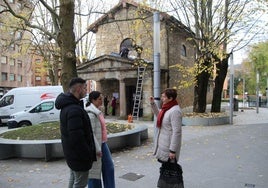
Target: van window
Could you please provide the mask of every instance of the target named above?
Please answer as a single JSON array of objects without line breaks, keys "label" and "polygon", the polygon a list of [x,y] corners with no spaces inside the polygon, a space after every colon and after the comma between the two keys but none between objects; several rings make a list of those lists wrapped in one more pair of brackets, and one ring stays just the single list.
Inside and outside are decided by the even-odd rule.
[{"label": "van window", "polygon": [[52,101],[50,102],[46,102],[42,103],[34,108],[34,109],[31,110],[30,113],[43,112],[48,111],[54,108],[54,102]]},{"label": "van window", "polygon": [[3,97],[0,102],[0,107],[8,106],[9,105],[13,104],[14,100],[14,95],[9,95],[4,97]]}]

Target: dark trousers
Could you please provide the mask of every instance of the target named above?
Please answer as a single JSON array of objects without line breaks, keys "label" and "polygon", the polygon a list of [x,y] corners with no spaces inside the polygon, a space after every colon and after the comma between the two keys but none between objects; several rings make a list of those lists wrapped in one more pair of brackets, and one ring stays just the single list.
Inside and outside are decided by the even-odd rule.
[{"label": "dark trousers", "polygon": [[104,109],[105,111],[105,115],[108,115],[108,109],[107,105],[103,107],[106,109]]}]

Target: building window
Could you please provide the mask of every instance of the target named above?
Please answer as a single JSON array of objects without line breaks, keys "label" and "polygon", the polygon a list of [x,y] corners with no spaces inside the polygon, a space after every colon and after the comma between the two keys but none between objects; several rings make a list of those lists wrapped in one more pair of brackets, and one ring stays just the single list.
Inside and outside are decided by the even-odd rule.
[{"label": "building window", "polygon": [[1,39],[1,44],[0,42],[1,46],[6,46],[7,42],[7,40],[3,39]]},{"label": "building window", "polygon": [[16,40],[21,40],[23,35],[21,31],[17,31],[15,35],[16,39],[15,37]]},{"label": "building window", "polygon": [[11,73],[9,75],[9,80],[11,81],[15,81],[15,74]]},{"label": "building window", "polygon": [[186,50],[186,46],[184,45],[182,45],[181,48],[181,55],[185,57],[187,56]]},{"label": "building window", "polygon": [[19,1],[16,5],[18,9],[19,10],[23,10],[22,2]]},{"label": "building window", "polygon": [[35,62],[37,64],[41,63],[41,59],[36,59]]},{"label": "building window", "polygon": [[7,81],[7,73],[6,72],[2,72],[1,75],[1,80],[3,81]]},{"label": "building window", "polygon": [[18,52],[20,50],[20,46],[17,44],[15,44],[15,48]]},{"label": "building window", "polygon": [[41,73],[41,68],[35,68],[35,72],[36,74]]},{"label": "building window", "polygon": [[10,31],[9,34],[11,38],[14,38],[15,34],[14,36],[15,32],[14,31]]},{"label": "building window", "polygon": [[20,60],[19,59],[17,63],[18,67],[18,68],[22,68],[22,61]]},{"label": "building window", "polygon": [[12,42],[10,45],[10,49],[14,51],[15,49],[15,44]]},{"label": "building window", "polygon": [[15,65],[16,60],[13,58],[11,58],[9,63],[11,67],[12,66],[16,66]]},{"label": "building window", "polygon": [[22,82],[22,75],[17,75],[17,81]]},{"label": "building window", "polygon": [[[0,5],[0,12],[6,9],[5,8],[3,5]],[[2,25],[2,24],[1,22],[0,25],[0,29]]]},{"label": "building window", "polygon": [[7,56],[1,56],[1,63],[3,64],[7,64]]},{"label": "building window", "polygon": [[129,38],[124,39],[122,42],[121,41],[119,53],[121,57],[129,58],[127,57],[130,55],[135,55],[133,54],[132,53],[133,50],[134,52],[136,45],[133,39]]},{"label": "building window", "polygon": [[18,52],[22,52],[22,47],[20,45],[16,44],[16,48]]},{"label": "building window", "polygon": [[15,3],[15,0],[8,0],[8,3]]}]

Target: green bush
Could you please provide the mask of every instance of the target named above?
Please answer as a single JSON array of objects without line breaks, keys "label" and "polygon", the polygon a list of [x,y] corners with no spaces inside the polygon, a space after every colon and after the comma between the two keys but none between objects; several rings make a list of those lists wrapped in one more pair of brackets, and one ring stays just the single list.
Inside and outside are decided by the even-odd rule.
[{"label": "green bush", "polygon": [[[5,132],[5,133],[0,134],[1,139],[2,138],[8,139],[23,140],[47,140],[60,139],[60,129],[59,122],[54,122],[50,123],[44,123],[42,124],[25,127]],[[129,130],[133,128],[133,126],[128,124],[108,123],[107,124],[107,130],[108,134],[121,132]]]}]

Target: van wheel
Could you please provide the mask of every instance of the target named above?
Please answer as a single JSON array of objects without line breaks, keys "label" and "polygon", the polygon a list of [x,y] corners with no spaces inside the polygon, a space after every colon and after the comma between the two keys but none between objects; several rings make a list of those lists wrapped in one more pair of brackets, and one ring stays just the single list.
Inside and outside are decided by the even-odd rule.
[{"label": "van wheel", "polygon": [[27,121],[24,121],[19,123],[19,127],[24,127],[32,125],[31,124],[31,123]]}]

